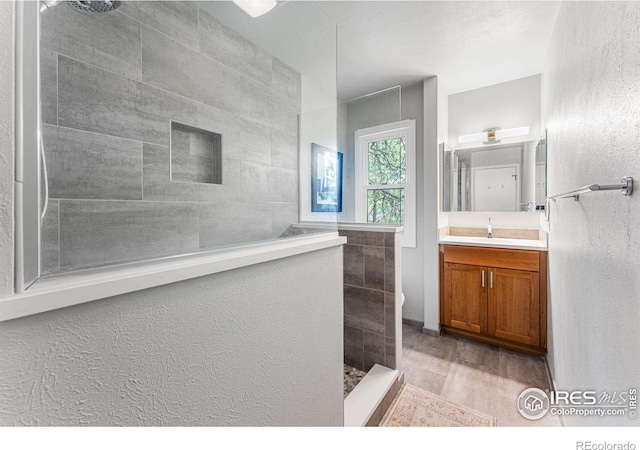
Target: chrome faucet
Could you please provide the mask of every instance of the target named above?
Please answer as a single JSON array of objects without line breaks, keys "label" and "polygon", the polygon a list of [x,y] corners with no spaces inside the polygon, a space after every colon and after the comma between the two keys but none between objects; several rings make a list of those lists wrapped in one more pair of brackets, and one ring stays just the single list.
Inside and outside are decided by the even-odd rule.
[{"label": "chrome faucet", "polygon": [[487,238],[491,239],[492,237],[492,229],[491,220],[489,217],[489,221],[487,229],[488,233]]}]

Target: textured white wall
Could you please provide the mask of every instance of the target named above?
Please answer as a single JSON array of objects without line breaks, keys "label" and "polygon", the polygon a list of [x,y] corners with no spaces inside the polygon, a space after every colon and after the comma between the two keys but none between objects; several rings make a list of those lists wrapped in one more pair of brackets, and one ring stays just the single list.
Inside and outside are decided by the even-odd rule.
[{"label": "textured white wall", "polygon": [[13,218],[14,206],[13,202],[14,182],[14,54],[13,36],[14,15],[14,1],[0,1],[0,8],[0,297],[11,295],[13,291],[13,262],[14,257],[13,234],[14,227]]},{"label": "textured white wall", "polygon": [[342,366],[343,360],[342,248],[337,247],[130,294],[0,323],[0,425],[127,425],[165,425],[341,426],[343,422]]},{"label": "textured white wall", "polygon": [[[638,349],[640,332],[640,191],[627,198],[616,192],[584,194],[577,203],[570,199],[559,200],[552,206],[549,243],[550,309],[550,325],[549,360],[557,387],[561,389],[588,389],[618,391],[640,386],[640,361]],[[549,188],[551,192],[560,192],[591,183],[617,183],[622,176],[631,175],[640,183],[640,22],[640,2],[567,2],[562,4],[551,43],[543,78],[543,110],[549,138]],[[571,416],[566,418],[568,425],[639,425],[628,417],[584,418]]]}]

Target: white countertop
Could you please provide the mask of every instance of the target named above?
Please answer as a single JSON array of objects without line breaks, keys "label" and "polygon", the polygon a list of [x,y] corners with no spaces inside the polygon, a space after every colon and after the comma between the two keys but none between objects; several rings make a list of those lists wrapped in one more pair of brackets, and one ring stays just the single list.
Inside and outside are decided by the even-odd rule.
[{"label": "white countertop", "polygon": [[439,239],[439,244],[473,246],[503,248],[531,250],[547,250],[546,242],[539,240],[516,239],[496,238],[461,236],[446,236]]}]

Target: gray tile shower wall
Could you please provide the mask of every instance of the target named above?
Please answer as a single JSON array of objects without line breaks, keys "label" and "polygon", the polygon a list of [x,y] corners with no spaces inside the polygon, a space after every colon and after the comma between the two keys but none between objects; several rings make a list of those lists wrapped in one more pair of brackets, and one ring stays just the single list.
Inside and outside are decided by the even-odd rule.
[{"label": "gray tile shower wall", "polygon": [[222,174],[223,184],[197,183],[170,180],[170,147],[144,143],[143,148],[143,190],[145,200],[156,201],[170,201],[189,202],[193,201],[201,203],[212,202],[218,203],[229,202],[241,202],[241,162],[237,160],[223,160]]},{"label": "gray tile shower wall", "polygon": [[[70,15],[70,7],[61,8],[49,8],[42,17],[41,38],[42,46],[80,61],[85,62],[137,81],[141,81],[140,40],[140,23],[122,14],[91,14],[79,12]],[[78,13],[83,20],[78,20]]]},{"label": "gray tile shower wall", "polygon": [[265,51],[254,45],[247,45],[247,41],[238,33],[225,27],[219,20],[209,14],[205,14],[200,17],[199,25],[200,51],[204,54],[239,72],[244,74],[258,81],[267,86],[271,84],[272,76],[272,57]]},{"label": "gray tile shower wall", "polygon": [[59,200],[51,200],[48,205],[46,212],[41,224],[41,270],[45,273],[54,273],[59,271],[59,234],[58,230],[59,212]]},{"label": "gray tile shower wall", "polygon": [[57,125],[57,119],[57,54],[41,49],[40,59],[41,69],[41,114],[43,123]]},{"label": "gray tile shower wall", "polygon": [[[165,256],[279,237],[298,217],[298,120],[301,104],[301,75],[190,2],[126,2],[117,10],[102,14],[85,14],[63,4],[48,10],[41,18],[41,80],[45,151],[49,172],[50,201],[42,232],[42,265],[44,274]],[[171,121],[221,134],[222,184],[171,180]],[[371,341],[367,348],[380,348],[380,342]],[[384,320],[375,328],[384,334]],[[205,179],[197,174],[191,180]],[[384,296],[378,300],[384,309]]]},{"label": "gray tile shower wall", "polygon": [[395,284],[395,239],[399,238],[396,233],[384,232],[341,230],[338,225],[340,236],[347,236],[347,243],[344,247],[344,321],[345,325],[344,352],[345,363],[362,370],[368,371],[375,363],[396,369],[395,348],[395,303],[396,299]]},{"label": "gray tile shower wall", "polygon": [[197,49],[199,45],[198,30],[199,10],[196,4],[192,2],[164,1],[153,2],[149,1],[128,1],[123,3],[118,11],[134,19],[148,27],[156,30],[174,39],[191,48]]},{"label": "gray tile shower wall", "polygon": [[145,259],[180,253],[198,252],[198,205],[193,203],[157,202],[62,200],[60,204],[60,270],[69,270],[108,264],[127,262],[133,259]]},{"label": "gray tile shower wall", "polygon": [[170,145],[170,120],[188,124],[195,123],[197,116],[197,105],[195,101],[143,83],[137,82],[65,56],[58,55],[58,125],[98,133],[162,145]]},{"label": "gray tile shower wall", "polygon": [[142,142],[94,133],[89,133],[69,128],[46,125],[43,125],[44,143],[49,181],[49,193],[52,198],[77,199],[107,199],[142,200]]}]

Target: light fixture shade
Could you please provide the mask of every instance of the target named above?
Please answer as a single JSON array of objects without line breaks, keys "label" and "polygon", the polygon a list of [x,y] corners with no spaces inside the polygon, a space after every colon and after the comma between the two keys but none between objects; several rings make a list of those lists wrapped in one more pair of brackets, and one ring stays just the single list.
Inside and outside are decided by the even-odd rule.
[{"label": "light fixture shade", "polygon": [[458,141],[460,143],[469,143],[482,141],[486,141],[487,139],[487,132],[480,132],[482,133],[477,133],[466,135],[459,136]]},{"label": "light fixture shade", "polygon": [[277,5],[277,1],[273,0],[233,0],[234,5],[235,4],[251,17],[254,18],[258,17],[270,11]]},{"label": "light fixture shade", "polygon": [[507,129],[500,129],[496,131],[496,139],[501,139],[526,135],[528,135],[530,130],[528,126],[522,126],[524,127],[519,127]]},{"label": "light fixture shade", "polygon": [[485,144],[498,142],[502,139],[521,136],[528,135],[530,130],[529,126],[523,126],[507,129],[501,129],[497,127],[485,130],[482,132],[459,136],[457,141],[461,144],[477,142],[484,142]]}]

